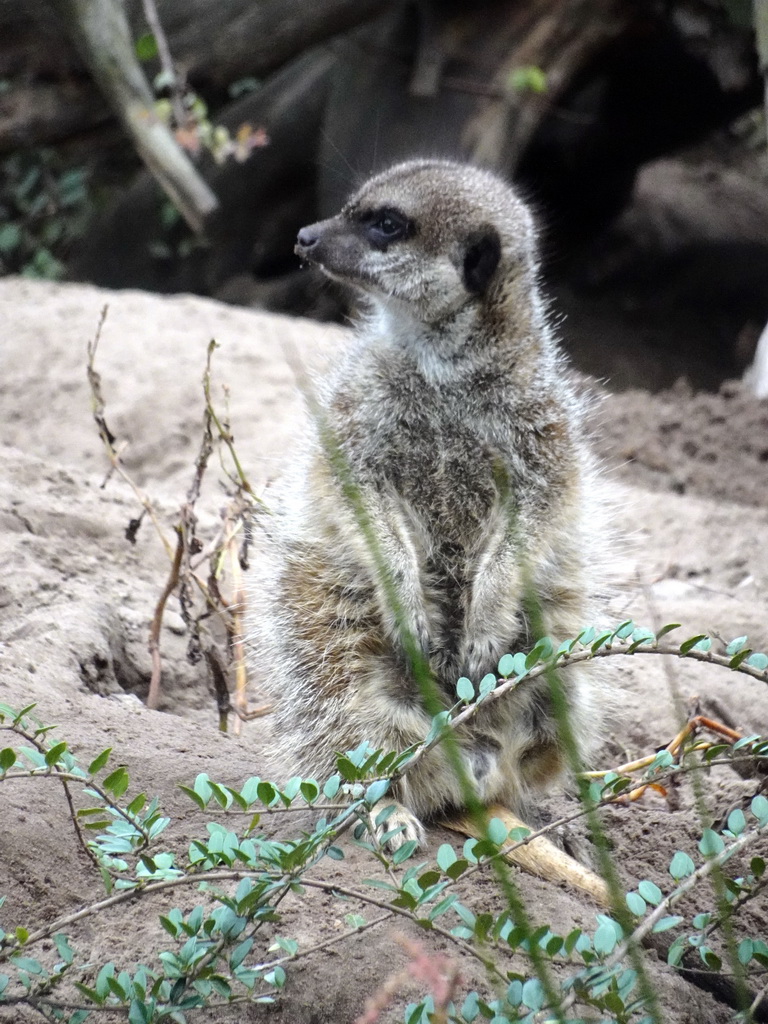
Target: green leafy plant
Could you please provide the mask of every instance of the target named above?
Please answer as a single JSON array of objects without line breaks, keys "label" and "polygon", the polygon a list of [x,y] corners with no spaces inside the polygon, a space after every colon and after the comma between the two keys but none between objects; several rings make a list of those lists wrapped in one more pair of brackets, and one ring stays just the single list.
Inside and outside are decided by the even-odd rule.
[{"label": "green leafy plant", "polygon": [[83,236],[90,222],[92,202],[87,172],[82,166],[70,166],[53,150],[46,148],[11,154],[0,163],[0,275],[14,273],[37,278],[59,279],[64,275],[66,259],[72,244]]},{"label": "green leafy plant", "polygon": [[[487,822],[485,838],[440,846],[433,858],[422,858],[411,841],[389,854],[378,833],[391,816],[385,799],[392,781],[413,770],[425,753],[489,702],[540,674],[597,658],[660,654],[705,661],[768,683],[768,659],[740,638],[718,653],[703,634],[672,644],[670,625],[655,633],[626,622],[611,630],[589,629],[557,648],[544,637],[529,652],[504,655],[497,674],[480,681],[458,680],[456,704],[437,715],[423,742],[402,752],[372,750],[365,744],[339,755],[336,774],[327,780],[293,778],[283,787],[255,776],[236,789],[201,774],[182,790],[205,820],[184,848],[173,840],[174,825],[155,799],[132,793],[129,769],[113,763],[112,750],[102,750],[84,767],[49,727],[33,720],[33,706],[17,711],[0,705],[0,727],[12,741],[0,749],[0,785],[24,778],[60,784],[76,836],[103,881],[105,896],[55,921],[10,923],[11,906],[2,907],[5,931],[0,931],[0,1006],[31,1006],[48,1018],[80,1024],[98,1010],[122,1014],[131,1024],[194,1020],[196,1009],[279,1000],[295,962],[308,956],[320,961],[329,948],[356,941],[385,922],[403,918],[450,943],[456,958],[474,960],[487,975],[487,987],[460,994],[456,966],[411,942],[411,974],[432,991],[405,1009],[406,1024],[538,1021],[660,1022],[665,1019],[646,971],[646,947],[662,953],[673,970],[715,976],[732,989],[733,1021],[753,1021],[768,980],[768,947],[765,936],[751,934],[747,906],[765,891],[768,800],[758,788],[746,806],[732,809],[724,823],[702,827],[697,850],[676,850],[668,866],[666,887],[641,878],[588,928],[561,934],[550,923],[534,923],[517,913],[509,876],[496,873],[501,896],[493,912],[470,905],[465,884],[475,873],[498,870],[507,852],[564,823],[562,819],[536,832],[509,830],[496,818]],[[584,774],[581,805],[570,819],[625,799],[631,787],[666,784],[683,773],[706,773],[721,763],[756,769],[768,755],[768,741],[756,736],[712,742],[690,728],[675,747],[614,770]],[[152,905],[169,941],[138,965],[86,962],[78,947],[80,923],[126,904],[145,914]],[[310,947],[283,931],[282,899],[316,889],[341,902],[346,929]],[[350,844],[363,850],[371,867],[343,884],[323,878],[322,862],[343,859]],[[309,808],[318,816],[310,831],[286,826],[275,839],[262,826]],[[372,1020],[394,993],[391,985],[372,996],[367,1019]],[[168,903],[192,887],[200,900],[190,912]]]}]

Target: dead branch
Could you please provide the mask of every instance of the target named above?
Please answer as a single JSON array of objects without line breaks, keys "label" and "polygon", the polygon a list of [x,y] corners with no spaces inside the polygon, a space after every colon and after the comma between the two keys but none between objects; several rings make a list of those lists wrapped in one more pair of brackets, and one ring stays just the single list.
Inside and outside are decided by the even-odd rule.
[{"label": "dead branch", "polygon": [[[160,699],[162,668],[160,641],[165,608],[171,593],[178,591],[181,615],[189,633],[187,656],[193,663],[205,658],[216,695],[220,729],[226,731],[228,713],[233,710],[236,715],[235,732],[240,733],[240,723],[269,713],[271,706],[261,705],[249,710],[247,694],[247,669],[243,631],[243,614],[247,599],[243,578],[244,564],[247,554],[250,516],[256,502],[266,512],[265,506],[255,497],[235,450],[229,424],[217,415],[211,400],[211,358],[217,344],[213,341],[209,344],[203,383],[205,402],[202,434],[191,481],[175,527],[176,541],[173,549],[164,535],[149,499],[135,484],[121,464],[122,447],[107,424],[100,374],[95,370],[95,358],[107,311],[104,306],[93,341],[87,345],[87,375],[91,391],[94,418],[110,462],[110,475],[114,471],[127,482],[143,506],[142,515],[131,520],[126,532],[127,539],[135,544],[135,536],[145,513],[149,514],[170,558],[171,568],[151,619],[148,646],[152,664],[147,704],[152,709],[157,709]],[[234,486],[234,493],[222,512],[223,526],[205,547],[198,537],[196,506],[202,491],[203,480],[215,447],[221,452],[222,443],[230,453],[235,469],[235,476],[224,466],[227,477]],[[201,622],[212,614],[218,616],[224,624],[234,665],[235,699],[233,708],[222,659],[210,641],[201,637]],[[225,569],[231,577],[232,593],[229,602],[222,594],[219,583]],[[206,602],[202,612],[195,607],[193,585],[198,588]],[[207,582],[194,570],[205,562],[209,569]]]},{"label": "dead branch", "polygon": [[219,716],[219,729],[222,733],[227,731],[227,721],[228,715],[232,708],[227,680],[226,671],[222,665],[217,649],[212,646],[203,647],[203,652],[213,684]]},{"label": "dead branch", "polygon": [[180,568],[185,547],[182,531],[177,527],[177,546],[168,579],[155,608],[150,630],[149,649],[152,661],[152,670],[147,701],[147,706],[151,709],[156,710],[159,702],[162,667],[160,651],[160,637],[165,606],[168,598],[179,583]]},{"label": "dead branch", "polygon": [[255,494],[245,474],[234,446],[234,439],[227,423],[222,423],[213,406],[211,398],[211,360],[213,353],[218,346],[216,341],[212,339],[208,346],[205,372],[203,378],[203,387],[206,405],[206,415],[216,428],[220,439],[226,446],[232,459],[237,475],[237,480],[233,480],[236,486],[245,491],[266,512],[266,507]]},{"label": "dead branch", "polygon": [[154,0],[142,0],[142,7],[149,27],[154,37],[162,70],[168,81],[172,105],[177,126],[183,128],[186,118],[186,114],[183,102],[183,84],[180,79],[172,56],[166,35]]},{"label": "dead branch", "polygon": [[[104,444],[110,464],[110,468],[101,486],[105,486],[113,472],[117,473],[129,486],[143,507],[145,513],[149,515],[152,522],[170,560],[173,561],[174,549],[166,537],[150,499],[136,484],[122,465],[121,457],[126,445],[117,446],[117,439],[108,426],[105,415],[105,403],[101,387],[101,378],[95,367],[95,359],[102,329],[108,313],[108,304],[102,310],[94,338],[87,344],[87,363],[86,372],[91,392],[92,410],[99,434]],[[127,540],[135,542],[136,521],[132,518],[127,531]]]},{"label": "dead branch", "polygon": [[232,597],[229,607],[232,618],[232,631],[230,639],[235,671],[235,687],[234,706],[238,716],[234,724],[235,735],[240,734],[242,717],[248,713],[247,680],[242,614],[246,606],[246,596],[243,584],[243,577],[239,559],[237,537],[239,524],[242,520],[243,512],[233,503],[227,510],[225,515],[226,527],[226,539],[225,544],[232,580]]}]

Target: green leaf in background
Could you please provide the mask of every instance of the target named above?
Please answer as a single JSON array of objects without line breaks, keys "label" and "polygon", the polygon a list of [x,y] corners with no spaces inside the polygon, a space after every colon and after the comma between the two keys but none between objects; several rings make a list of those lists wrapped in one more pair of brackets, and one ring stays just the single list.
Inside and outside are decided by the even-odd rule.
[{"label": "green leaf in background", "polygon": [[156,39],[154,34],[150,32],[139,36],[135,43],[135,51],[137,58],[141,61],[148,61],[157,57],[158,53],[158,48]]}]

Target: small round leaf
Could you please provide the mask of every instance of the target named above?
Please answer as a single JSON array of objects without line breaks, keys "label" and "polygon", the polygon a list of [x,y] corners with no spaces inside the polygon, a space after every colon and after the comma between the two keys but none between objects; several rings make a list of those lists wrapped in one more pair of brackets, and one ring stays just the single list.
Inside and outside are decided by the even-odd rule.
[{"label": "small round leaf", "polygon": [[636,892],[633,891],[626,894],[626,904],[631,913],[639,917],[643,915],[647,908],[646,901]]},{"label": "small round leaf", "polygon": [[673,857],[669,867],[669,874],[677,881],[693,874],[695,866],[693,861],[688,854],[682,851],[677,851]]},{"label": "small round leaf", "polygon": [[459,698],[467,703],[473,700],[475,695],[475,689],[470,679],[466,677],[462,677],[458,679],[456,686],[456,691]]}]

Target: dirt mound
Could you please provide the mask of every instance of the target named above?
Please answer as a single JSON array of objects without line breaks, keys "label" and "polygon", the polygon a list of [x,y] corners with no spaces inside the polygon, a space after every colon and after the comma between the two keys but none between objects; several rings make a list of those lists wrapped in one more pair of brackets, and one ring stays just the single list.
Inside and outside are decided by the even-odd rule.
[{"label": "dirt mound", "polygon": [[737,382],[726,382],[717,394],[695,393],[682,379],[675,387],[654,396],[637,388],[608,398],[608,408],[602,421],[601,453],[628,483],[650,489],[702,496],[716,500],[764,507],[768,498],[768,401],[758,401]]}]

